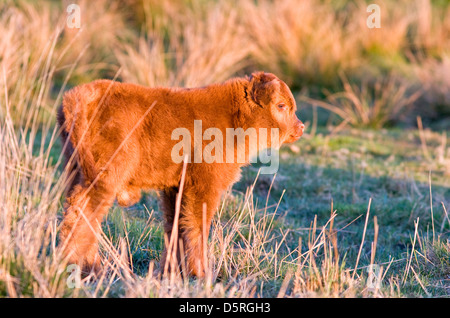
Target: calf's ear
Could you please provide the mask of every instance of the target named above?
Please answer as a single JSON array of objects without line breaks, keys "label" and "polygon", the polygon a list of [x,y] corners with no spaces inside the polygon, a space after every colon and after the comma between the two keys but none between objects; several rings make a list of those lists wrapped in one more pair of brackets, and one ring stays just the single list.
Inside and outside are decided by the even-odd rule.
[{"label": "calf's ear", "polygon": [[258,105],[263,108],[270,104],[273,96],[279,88],[279,82],[276,76],[270,73],[259,72],[253,73],[249,79],[249,87],[250,95],[253,101]]}]

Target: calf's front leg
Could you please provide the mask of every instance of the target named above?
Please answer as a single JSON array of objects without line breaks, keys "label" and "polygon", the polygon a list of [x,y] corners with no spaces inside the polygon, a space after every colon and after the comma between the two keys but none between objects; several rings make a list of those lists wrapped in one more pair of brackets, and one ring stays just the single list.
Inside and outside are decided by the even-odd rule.
[{"label": "calf's front leg", "polygon": [[201,189],[187,186],[183,192],[179,214],[177,233],[178,238],[176,246],[173,241],[171,251],[167,251],[167,247],[170,246],[170,242],[175,221],[176,207],[177,188],[173,188],[163,191],[162,196],[162,202],[165,222],[164,226],[166,241],[166,248],[161,259],[161,267],[162,271],[174,269],[170,267],[170,259],[168,253],[173,252],[176,247],[176,258],[177,266],[182,269],[184,264],[189,274],[198,277],[204,277],[208,259],[206,249],[212,218],[220,200],[220,193],[215,189]]}]

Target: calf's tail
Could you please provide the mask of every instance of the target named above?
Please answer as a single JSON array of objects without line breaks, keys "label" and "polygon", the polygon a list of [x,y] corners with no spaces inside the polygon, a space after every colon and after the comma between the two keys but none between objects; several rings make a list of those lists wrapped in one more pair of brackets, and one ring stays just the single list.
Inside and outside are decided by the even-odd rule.
[{"label": "calf's tail", "polygon": [[88,87],[86,84],[75,88],[69,91],[64,95],[63,102],[58,111],[57,117],[59,126],[62,127],[61,138],[65,147],[64,153],[66,158],[66,162],[70,162],[70,158],[75,157],[71,160],[73,165],[72,170],[77,169],[78,173],[82,172],[82,176],[78,175],[75,176],[74,182],[80,182],[81,177],[86,185],[93,182],[97,175],[96,164],[88,142],[91,136],[89,124],[87,116],[88,106],[93,103],[98,105],[98,100],[95,88]]}]

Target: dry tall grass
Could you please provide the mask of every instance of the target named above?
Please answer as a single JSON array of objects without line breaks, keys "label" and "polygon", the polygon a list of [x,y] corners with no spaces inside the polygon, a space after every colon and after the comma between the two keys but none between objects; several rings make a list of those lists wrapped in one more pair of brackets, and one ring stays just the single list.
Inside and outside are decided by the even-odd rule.
[{"label": "dry tall grass", "polygon": [[290,84],[305,84],[314,82],[329,83],[333,81],[338,70],[345,70],[357,66],[360,58],[354,33],[349,33],[345,26],[345,16],[340,16],[334,11],[330,1],[321,1],[313,0],[303,1],[286,0],[277,2],[269,1],[241,1],[242,11],[245,15],[245,22],[249,37],[249,41],[255,44],[252,54],[256,62],[264,68],[273,72],[284,75]]},{"label": "dry tall grass", "polygon": [[[2,88],[0,92],[0,97],[5,105],[6,98],[11,107],[9,111],[14,118],[21,116],[16,124],[23,125],[31,120],[34,114],[26,111],[33,98],[39,98],[39,107],[43,106],[49,101],[47,91],[40,94],[34,94],[41,89],[49,90],[49,79],[44,75],[50,75],[49,64],[52,60],[58,34],[54,32],[50,23],[42,23],[52,19],[53,15],[49,7],[36,8],[31,5],[24,3],[22,7],[9,6],[5,4],[0,5],[0,31],[2,35],[0,41],[0,84]],[[5,110],[2,106],[1,120],[5,119]]]},{"label": "dry tall grass", "polygon": [[137,39],[137,44],[124,44],[121,49],[115,49],[117,58],[122,69],[122,76],[123,80],[151,86],[180,86],[193,87],[226,80],[244,68],[248,63],[247,59],[253,45],[247,40],[246,31],[241,22],[241,18],[233,5],[226,1],[218,1],[220,2],[207,4],[205,10],[197,10],[187,7],[181,11],[180,7],[169,2],[161,4],[164,14],[156,18],[152,13],[153,6],[149,5],[145,6],[146,21],[142,36]]},{"label": "dry tall grass", "polygon": [[[56,103],[46,105],[54,71],[52,62],[55,37],[59,33],[54,33],[53,38],[46,43],[47,48],[35,63],[32,70],[26,68],[11,79],[16,81],[13,86],[9,84],[5,69],[3,69],[2,95],[0,101],[1,120],[0,125],[0,268],[0,284],[2,291],[6,290],[8,296],[17,297],[25,296],[48,297],[55,297],[64,295],[65,284],[61,277],[66,269],[57,250],[57,213],[60,209],[60,201],[64,187],[64,178],[59,178],[59,162],[51,162],[50,153],[58,137],[57,127],[51,124],[53,119],[49,114],[55,114]],[[13,87],[11,99],[9,93],[9,87]],[[25,95],[13,95],[22,91]],[[33,52],[25,51],[28,57]],[[14,107],[20,105],[20,109]]]},{"label": "dry tall grass", "polygon": [[373,84],[369,80],[365,80],[359,85],[350,83],[348,79],[342,76],[342,82],[344,87],[344,91],[336,93],[329,93],[327,97],[327,102],[312,99],[302,96],[303,100],[327,109],[341,117],[343,124],[347,122],[356,127],[362,127],[383,128],[387,122],[393,123],[400,122],[403,116],[413,107],[413,103],[421,96],[422,91],[413,87],[402,79],[392,75],[377,81]]},{"label": "dry tall grass", "polygon": [[417,81],[423,88],[423,94],[417,106],[417,113],[430,118],[438,118],[442,115],[446,116],[450,115],[450,94],[450,55],[443,57],[440,61],[428,59],[420,63],[414,64],[414,75]]},{"label": "dry tall grass", "polygon": [[[60,66],[63,67],[70,65],[75,61],[79,60],[71,78],[78,81],[88,81],[100,77],[112,77],[116,72],[118,63],[113,52],[122,43],[134,38],[133,33],[126,27],[127,10],[122,7],[125,5],[118,1],[97,0],[97,1],[80,0],[74,2],[80,6],[81,20],[81,29],[70,28],[64,23],[62,24],[64,28],[60,44],[60,47],[70,47],[62,58]],[[66,17],[65,8],[74,1],[65,0],[59,12],[60,17]]]},{"label": "dry tall grass", "polygon": [[[308,0],[254,1],[246,0],[235,3],[225,0],[205,3],[198,0],[186,3],[182,1],[89,1],[79,0],[82,17],[82,29],[70,29],[65,25],[67,0],[60,6],[50,6],[48,2],[38,4],[19,1],[17,5],[10,1],[1,6],[1,21],[0,62],[7,73],[10,99],[26,95],[16,83],[18,74],[28,71],[31,79],[36,72],[36,64],[55,28],[61,30],[55,50],[59,52],[66,50],[55,65],[59,82],[76,61],[77,67],[72,70],[71,84],[88,81],[100,77],[113,77],[119,69],[119,79],[154,86],[159,85],[196,86],[224,80],[236,74],[242,74],[249,69],[259,68],[276,73],[295,88],[310,88],[317,91],[317,84],[335,90],[340,87],[339,74],[343,73],[357,81],[362,81],[366,78],[380,78],[394,72],[410,84],[427,81],[423,86],[426,97],[414,111],[423,111],[426,116],[428,107],[436,114],[442,111],[434,105],[448,102],[440,86],[440,77],[434,75],[448,60],[450,47],[447,40],[450,34],[450,8],[433,5],[430,0],[381,2],[381,29],[367,28],[367,4],[363,1],[340,3],[329,1]],[[143,20],[140,29],[132,30],[127,25],[130,19]],[[12,106],[20,111],[20,99]],[[372,84],[377,81],[368,81],[363,85]],[[437,90],[439,98],[433,98]]]}]

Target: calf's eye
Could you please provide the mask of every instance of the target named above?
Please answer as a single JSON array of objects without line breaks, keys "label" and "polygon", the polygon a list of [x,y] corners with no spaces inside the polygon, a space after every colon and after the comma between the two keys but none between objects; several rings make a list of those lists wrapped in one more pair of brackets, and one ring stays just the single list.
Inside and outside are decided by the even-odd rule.
[{"label": "calf's eye", "polygon": [[281,110],[285,110],[287,108],[285,104],[283,103],[281,103],[277,105],[278,109]]}]

